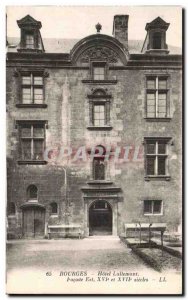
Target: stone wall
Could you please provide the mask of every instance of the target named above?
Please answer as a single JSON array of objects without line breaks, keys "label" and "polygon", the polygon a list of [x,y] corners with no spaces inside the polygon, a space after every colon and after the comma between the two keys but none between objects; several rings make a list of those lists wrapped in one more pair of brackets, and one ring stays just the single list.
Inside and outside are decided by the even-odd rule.
[{"label": "stone wall", "polygon": [[[67,192],[70,208],[70,223],[80,223],[84,228],[84,201],[81,189],[91,177],[92,171],[92,163],[88,160],[84,163],[79,162],[75,163],[60,160],[55,163],[50,162],[46,165],[18,165],[19,153],[19,139],[18,130],[15,124],[15,120],[48,120],[46,131],[46,147],[62,146],[70,146],[76,149],[80,146],[92,147],[92,145],[117,146],[136,145],[141,147],[145,136],[164,137],[172,137],[173,142],[169,148],[169,164],[170,180],[145,181],[144,161],[138,162],[126,162],[122,164],[115,164],[111,158],[108,168],[108,177],[116,186],[121,187],[123,197],[118,204],[118,235],[124,231],[124,223],[139,221],[144,222],[166,222],[170,230],[176,230],[179,223],[181,212],[181,150],[182,146],[181,135],[181,105],[181,75],[179,70],[175,70],[127,69],[109,69],[109,78],[117,78],[117,84],[92,85],[88,83],[83,83],[82,79],[88,78],[89,69],[54,68],[48,69],[49,75],[45,80],[45,101],[48,108],[19,108],[15,106],[19,99],[18,78],[14,76],[14,67],[7,67],[7,145],[8,167],[8,201],[15,202],[17,210],[16,218],[17,226],[21,229],[22,218],[20,205],[26,201],[26,192],[28,185],[35,184],[39,191],[38,201],[46,206],[46,220],[49,221],[49,204],[55,200],[59,206],[59,218],[50,218],[50,223],[64,222],[65,198],[65,179],[64,168],[67,168],[67,177],[68,183]],[[170,107],[172,119],[167,122],[148,122],[145,118],[145,75],[151,72],[153,74],[169,74],[170,86]],[[87,129],[89,122],[89,105],[87,94],[91,94],[91,88],[105,88],[112,96],[110,107],[110,122],[113,128],[109,131],[92,131]],[[143,215],[143,199],[156,199],[163,200],[163,215],[150,217],[150,220]],[[10,225],[15,228],[15,224],[11,216]]]}]

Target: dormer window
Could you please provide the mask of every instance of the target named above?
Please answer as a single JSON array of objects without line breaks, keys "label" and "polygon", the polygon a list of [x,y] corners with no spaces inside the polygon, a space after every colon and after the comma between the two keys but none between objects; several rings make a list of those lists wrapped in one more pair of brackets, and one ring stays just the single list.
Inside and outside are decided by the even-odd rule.
[{"label": "dormer window", "polygon": [[40,32],[40,29],[42,26],[41,22],[36,20],[29,15],[27,15],[27,16],[17,21],[17,23],[21,31],[21,35],[20,46],[18,49],[19,52],[44,52],[44,49]]},{"label": "dormer window", "polygon": [[161,32],[155,32],[153,35],[153,49],[161,49],[162,47],[162,36]]},{"label": "dormer window", "polygon": [[34,49],[34,35],[30,33],[27,33],[25,36],[25,40],[26,48],[30,49]]},{"label": "dormer window", "polygon": [[166,43],[166,32],[169,26],[169,23],[167,23],[162,19],[159,17],[158,17],[151,22],[146,24],[145,30],[147,31],[147,35],[144,44],[142,48],[142,52],[144,52],[152,54],[167,54],[169,53],[168,49],[168,45]]}]

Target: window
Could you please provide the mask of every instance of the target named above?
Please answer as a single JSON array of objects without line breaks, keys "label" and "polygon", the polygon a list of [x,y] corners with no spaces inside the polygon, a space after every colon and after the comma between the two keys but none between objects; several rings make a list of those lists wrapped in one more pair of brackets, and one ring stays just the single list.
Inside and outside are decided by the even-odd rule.
[{"label": "window", "polygon": [[146,140],[145,151],[146,149],[146,175],[149,176],[166,176],[167,174],[167,161],[168,157],[167,150],[167,141],[165,140]]},{"label": "window", "polygon": [[92,204],[93,208],[94,209],[99,210],[97,209],[101,210],[99,209],[105,210],[103,209],[107,210],[111,207],[110,206],[107,202],[103,200],[99,200],[99,201],[94,202],[93,206]]},{"label": "window", "polygon": [[94,157],[93,164],[93,174],[94,180],[104,180],[105,178],[105,169],[104,158],[102,157],[96,157],[95,159]]},{"label": "window", "polygon": [[14,202],[10,202],[8,205],[8,215],[15,215],[16,211],[16,207]]},{"label": "window", "polygon": [[93,62],[92,65],[92,74],[93,80],[105,80],[106,78],[106,63],[104,62]]},{"label": "window", "polygon": [[160,32],[156,32],[154,33],[153,34],[153,49],[161,49],[162,47],[161,43],[162,39],[162,33]]},{"label": "window", "polygon": [[38,190],[36,186],[34,185],[30,185],[27,190],[27,194],[28,200],[37,200],[38,198]]},{"label": "window", "polygon": [[22,103],[25,104],[42,104],[44,99],[43,86],[43,77],[38,75],[33,74],[31,73],[32,74],[23,75],[22,78]]},{"label": "window", "polygon": [[44,149],[45,133],[44,124],[26,124],[22,124],[22,125],[20,129],[21,133],[21,154],[22,160],[43,160]]},{"label": "window", "polygon": [[31,33],[27,33],[25,36],[25,40],[26,48],[30,49],[34,49],[34,35]]},{"label": "window", "polygon": [[99,67],[95,66],[97,67],[93,67],[93,79],[96,80],[104,80],[105,78],[105,68],[103,67]]},{"label": "window", "polygon": [[56,202],[52,202],[50,205],[51,209],[51,214],[57,214],[58,212],[57,203]]},{"label": "window", "polygon": [[147,117],[148,118],[166,118],[167,116],[167,98],[168,94],[167,83],[167,77],[157,76],[155,77],[147,77],[146,96],[146,103],[147,101],[146,107],[147,113],[146,111]]},{"label": "window", "polygon": [[93,122],[94,126],[104,126],[106,124],[105,115],[105,105],[103,104],[94,104],[94,111]]},{"label": "window", "polygon": [[144,215],[157,215],[162,214],[162,200],[145,200],[144,203]]},{"label": "window", "polygon": [[92,92],[93,93],[88,95],[89,101],[89,126],[86,128],[93,130],[110,130],[113,128],[110,124],[110,109],[111,95],[106,92],[108,91],[101,88],[97,88]]}]

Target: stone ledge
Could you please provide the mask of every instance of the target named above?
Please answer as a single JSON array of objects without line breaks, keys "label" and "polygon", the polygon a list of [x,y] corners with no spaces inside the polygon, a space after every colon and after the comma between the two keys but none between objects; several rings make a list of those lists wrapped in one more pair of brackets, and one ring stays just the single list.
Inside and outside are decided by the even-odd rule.
[{"label": "stone ledge", "polygon": [[91,180],[87,182],[87,184],[92,185],[102,185],[113,184],[113,182],[112,181],[104,180]]},{"label": "stone ledge", "polygon": [[107,80],[98,80],[88,79],[84,79],[83,78],[82,83],[95,84],[103,84],[101,85],[105,84],[109,85],[113,84],[117,84],[117,79],[113,80],[114,79],[110,80],[111,79]]},{"label": "stone ledge", "polygon": [[171,117],[163,118],[151,118],[145,117],[144,119],[148,122],[170,122],[172,118]]},{"label": "stone ledge", "polygon": [[42,161],[34,160],[19,160],[16,162],[20,165],[27,165],[25,164],[34,165],[43,165],[47,164],[47,161],[41,160]]},{"label": "stone ledge", "polygon": [[158,175],[154,176],[146,176],[144,177],[145,181],[149,181],[152,180],[150,181],[155,180],[163,180],[170,181],[171,177],[169,176],[164,176],[166,175],[162,176],[156,176]]},{"label": "stone ledge", "polygon": [[15,105],[17,106],[15,107],[22,108],[47,108],[47,104],[37,104],[31,103],[33,104],[26,104],[20,103]]},{"label": "stone ledge", "polygon": [[92,126],[87,126],[87,129],[90,130],[101,130],[99,131],[106,130],[112,130],[113,127],[109,125],[103,126],[94,126],[90,125]]}]

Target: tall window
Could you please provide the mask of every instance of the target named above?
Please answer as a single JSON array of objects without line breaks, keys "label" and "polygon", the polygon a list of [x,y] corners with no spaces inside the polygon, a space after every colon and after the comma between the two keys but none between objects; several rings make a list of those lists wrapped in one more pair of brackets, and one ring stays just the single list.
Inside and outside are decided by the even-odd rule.
[{"label": "tall window", "polygon": [[147,99],[146,98],[147,104],[146,106],[147,110],[147,117],[150,118],[163,118],[167,117],[167,97],[168,93],[167,84],[167,78],[165,77],[160,76],[157,76],[153,77],[147,77],[146,95]]},{"label": "tall window", "polygon": [[57,214],[58,210],[58,207],[56,202],[52,202],[50,205],[51,209],[51,214]]},{"label": "tall window", "polygon": [[22,160],[43,160],[44,149],[45,133],[44,124],[23,124],[20,129],[21,131],[21,152]]},{"label": "tall window", "polygon": [[25,35],[25,38],[26,48],[33,49],[34,49],[34,35],[30,33],[29,35],[29,33]]},{"label": "tall window", "polygon": [[144,215],[151,215],[151,214],[155,215],[162,214],[162,200],[145,200],[144,203]]},{"label": "tall window", "polygon": [[107,93],[107,91],[103,89],[99,88],[98,88],[91,92],[93,93],[88,95],[89,101],[89,129],[99,130],[101,129],[105,129],[109,130],[113,128],[110,125],[110,107],[111,95]]},{"label": "tall window", "polygon": [[167,150],[167,142],[163,140],[147,140],[146,143],[145,148],[146,146],[146,175],[151,176],[163,176],[167,175],[167,161],[168,157]]},{"label": "tall window", "polygon": [[94,180],[104,180],[105,178],[105,169],[104,158],[102,157],[96,157],[95,159],[94,157],[93,164],[93,174]]},{"label": "tall window", "polygon": [[162,33],[160,32],[156,32],[154,33],[153,34],[153,49],[161,49],[162,47],[161,43],[162,39]]},{"label": "tall window", "polygon": [[14,202],[10,202],[9,204],[8,202],[8,215],[15,215],[16,211],[16,207]]},{"label": "tall window", "polygon": [[30,185],[27,190],[27,194],[28,200],[37,200],[38,198],[38,190],[36,186],[34,185]]},{"label": "tall window", "polygon": [[43,102],[44,95],[43,94],[43,77],[38,75],[35,75],[31,73],[32,74],[22,76],[22,103],[25,104],[33,104],[31,103],[38,104],[42,104]]},{"label": "tall window", "polygon": [[106,124],[105,115],[105,104],[94,104],[93,119],[93,125],[96,126],[104,126]]}]

